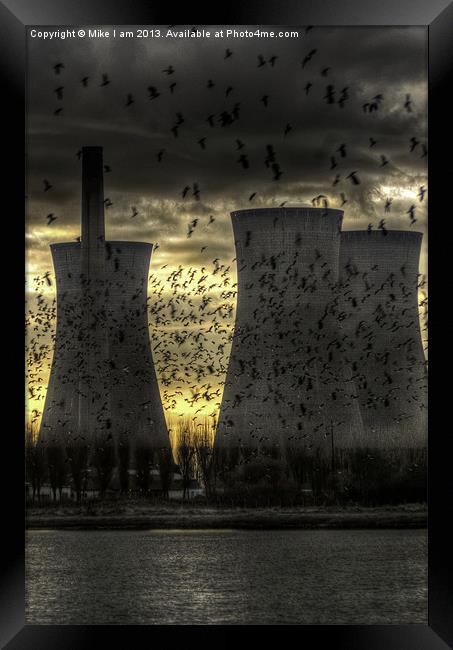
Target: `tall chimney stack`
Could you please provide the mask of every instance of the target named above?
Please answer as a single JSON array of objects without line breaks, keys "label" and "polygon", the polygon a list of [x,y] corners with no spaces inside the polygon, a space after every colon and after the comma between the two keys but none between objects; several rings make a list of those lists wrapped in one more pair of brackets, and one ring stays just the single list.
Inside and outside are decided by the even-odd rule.
[{"label": "tall chimney stack", "polygon": [[92,277],[91,271],[95,270],[93,264],[98,256],[104,260],[104,254],[100,255],[100,252],[105,250],[104,194],[103,187],[103,147],[87,146],[82,148],[82,192],[81,229],[82,257],[86,257],[87,268],[83,269],[87,277]]},{"label": "tall chimney stack", "polygon": [[91,438],[104,429],[110,414],[107,366],[109,354],[108,336],[106,318],[105,234],[103,183],[103,147],[88,146],[82,148],[81,264],[81,306],[82,312],[81,345],[83,364],[79,379],[79,429]]}]

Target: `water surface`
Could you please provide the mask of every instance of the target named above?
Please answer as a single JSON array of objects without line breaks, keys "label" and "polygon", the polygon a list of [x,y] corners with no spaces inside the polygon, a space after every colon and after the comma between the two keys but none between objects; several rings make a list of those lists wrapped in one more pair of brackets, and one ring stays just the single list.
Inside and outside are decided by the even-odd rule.
[{"label": "water surface", "polygon": [[26,620],[30,624],[388,624],[427,623],[427,547],[425,530],[333,530],[257,531],[222,530],[210,531],[50,531],[34,530],[27,532],[26,559]]}]

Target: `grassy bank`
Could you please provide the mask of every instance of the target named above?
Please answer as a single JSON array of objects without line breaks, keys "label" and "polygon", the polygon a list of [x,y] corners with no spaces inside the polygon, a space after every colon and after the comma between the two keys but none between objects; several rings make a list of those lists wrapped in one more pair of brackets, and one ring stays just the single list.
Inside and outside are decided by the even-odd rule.
[{"label": "grassy bank", "polygon": [[139,530],[148,529],[252,529],[260,530],[285,529],[353,529],[424,528],[427,524],[427,511],[425,506],[417,504],[373,508],[355,507],[340,508],[332,507],[318,508],[314,507],[296,508],[214,508],[207,506],[180,505],[164,506],[144,504],[143,505],[109,506],[103,504],[98,506],[32,507],[27,510],[26,525],[27,529],[110,529],[114,530],[131,529]]}]

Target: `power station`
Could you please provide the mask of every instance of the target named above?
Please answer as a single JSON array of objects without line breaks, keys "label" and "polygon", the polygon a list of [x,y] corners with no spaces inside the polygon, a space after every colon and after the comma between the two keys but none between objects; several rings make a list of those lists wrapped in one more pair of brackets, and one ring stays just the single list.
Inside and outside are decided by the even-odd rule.
[{"label": "power station", "polygon": [[149,340],[147,305],[147,286],[152,244],[140,242],[105,241],[102,147],[82,147],[82,229],[80,242],[51,244],[57,291],[57,326],[53,359],[40,432],[40,439],[64,442],[81,438],[92,444],[111,439],[117,443],[122,440],[158,448],[169,448],[169,440]]},{"label": "power station", "polygon": [[[341,231],[343,211],[325,208],[279,208],[239,210],[231,213],[238,275],[236,321],[215,440],[217,449],[261,449],[294,447],[310,452],[353,448],[425,447],[427,431],[426,402],[426,370],[418,312],[418,270],[422,233],[402,231]],[[94,444],[108,440],[169,449],[170,445],[150,346],[147,305],[147,286],[152,244],[140,242],[105,241],[102,147],[82,148],[82,229],[80,241],[51,245],[57,291],[57,325],[54,353],[40,432],[40,440],[66,442],[80,438]]]},{"label": "power station", "polygon": [[236,322],[216,436],[216,445],[220,447],[260,448],[298,446],[309,450],[330,447],[335,435],[335,446],[353,446],[360,443],[363,427],[356,388],[344,356],[345,342],[338,324],[340,306],[338,290],[342,211],[317,208],[273,208],[237,211],[231,214],[235,241],[238,278]]},{"label": "power station", "polygon": [[237,211],[231,214],[235,241],[238,278],[236,322],[215,442],[218,448],[256,448],[298,446],[306,450],[345,449],[387,447],[413,448],[425,446],[427,433],[426,402],[426,373],[419,321],[417,288],[421,233],[392,231],[341,231],[343,211],[317,208],[275,208]]},{"label": "power station", "polygon": [[347,356],[358,392],[363,424],[363,445],[375,448],[414,448],[427,446],[427,375],[421,335],[418,304],[419,262],[422,233],[406,231],[374,231],[344,231],[341,235],[340,259],[341,299],[341,326],[346,336]]}]

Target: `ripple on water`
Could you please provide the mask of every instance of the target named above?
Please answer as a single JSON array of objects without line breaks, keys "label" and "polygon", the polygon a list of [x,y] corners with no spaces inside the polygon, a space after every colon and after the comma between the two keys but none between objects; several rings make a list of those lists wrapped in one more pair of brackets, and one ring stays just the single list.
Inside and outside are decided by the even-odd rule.
[{"label": "ripple on water", "polygon": [[427,623],[427,543],[425,530],[327,530],[279,531],[197,530],[161,531],[28,531],[26,548],[26,619],[29,624],[390,624]]}]

